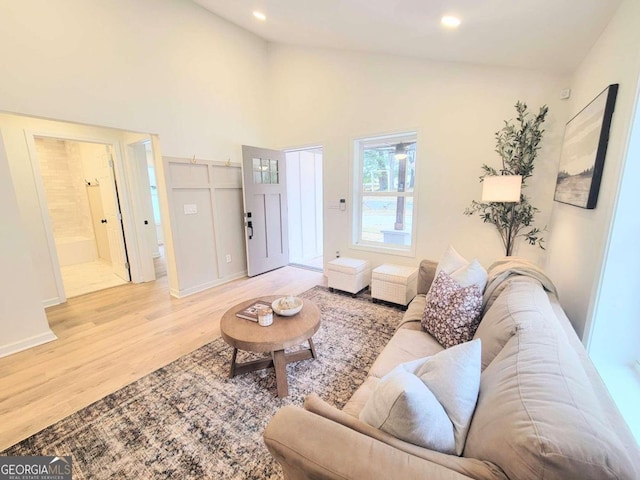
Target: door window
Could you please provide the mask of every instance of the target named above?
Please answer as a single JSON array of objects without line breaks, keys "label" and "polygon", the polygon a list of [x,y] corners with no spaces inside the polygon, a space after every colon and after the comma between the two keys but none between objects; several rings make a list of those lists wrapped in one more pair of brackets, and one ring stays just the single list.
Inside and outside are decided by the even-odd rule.
[{"label": "door window", "polygon": [[279,184],[279,162],[277,159],[259,158],[252,158],[253,182],[255,184]]}]

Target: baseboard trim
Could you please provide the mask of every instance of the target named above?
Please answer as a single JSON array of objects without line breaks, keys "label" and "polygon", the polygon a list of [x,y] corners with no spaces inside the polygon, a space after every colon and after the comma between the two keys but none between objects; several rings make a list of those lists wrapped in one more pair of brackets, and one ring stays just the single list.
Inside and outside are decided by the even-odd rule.
[{"label": "baseboard trim", "polygon": [[43,308],[47,308],[52,306],[61,304],[63,302],[61,302],[59,297],[54,297],[52,298],[46,299],[42,301],[43,307]]},{"label": "baseboard trim", "polygon": [[56,335],[50,330],[38,335],[4,346],[0,346],[0,358],[43,344],[57,339]]},{"label": "baseboard trim", "polygon": [[237,279],[245,277],[247,274],[247,270],[230,275],[227,277],[203,284],[186,289],[182,290],[170,289],[170,295],[175,298],[183,298],[203,291],[217,286],[225,284]]}]

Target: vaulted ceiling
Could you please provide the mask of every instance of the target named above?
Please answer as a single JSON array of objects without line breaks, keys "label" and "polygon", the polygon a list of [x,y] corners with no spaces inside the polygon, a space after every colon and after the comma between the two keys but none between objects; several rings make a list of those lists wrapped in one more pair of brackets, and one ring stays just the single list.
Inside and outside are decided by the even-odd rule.
[{"label": "vaulted ceiling", "polygon": [[[512,66],[568,73],[574,70],[595,42],[620,4],[620,0],[264,0],[192,0],[219,16],[269,41],[300,46],[333,48],[410,56],[444,61],[465,62],[497,66]],[[456,14],[461,20],[461,25],[455,30],[441,27],[440,20],[444,14]],[[257,20],[251,13],[256,10],[265,13],[266,21]]]}]

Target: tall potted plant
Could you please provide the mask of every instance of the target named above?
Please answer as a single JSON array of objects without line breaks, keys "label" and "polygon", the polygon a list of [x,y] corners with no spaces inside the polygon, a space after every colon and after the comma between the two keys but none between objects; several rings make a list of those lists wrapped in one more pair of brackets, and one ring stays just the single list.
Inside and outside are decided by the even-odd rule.
[{"label": "tall potted plant", "polygon": [[495,134],[496,140],[496,152],[500,155],[502,162],[502,167],[499,171],[485,164],[482,165],[481,183],[487,176],[504,175],[520,175],[522,179],[522,188],[519,202],[479,202],[474,200],[469,208],[464,211],[465,215],[471,215],[478,214],[483,222],[493,224],[497,229],[508,257],[512,255],[515,242],[518,237],[523,237],[530,245],[537,245],[544,250],[542,233],[544,229],[533,226],[535,214],[540,210],[529,203],[529,199],[523,192],[526,186],[526,180],[532,176],[536,159],[544,131],[541,126],[545,119],[549,109],[546,105],[542,106],[538,114],[534,115],[528,112],[526,103],[518,101],[515,106],[517,113],[516,121],[505,121],[504,127]]}]

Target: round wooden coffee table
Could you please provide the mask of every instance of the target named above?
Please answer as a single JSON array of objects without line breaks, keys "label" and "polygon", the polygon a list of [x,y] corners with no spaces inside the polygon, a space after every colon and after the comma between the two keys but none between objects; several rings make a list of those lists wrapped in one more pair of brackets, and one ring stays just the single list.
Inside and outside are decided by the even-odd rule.
[{"label": "round wooden coffee table", "polygon": [[[273,314],[274,323],[266,328],[255,322],[237,317],[237,313],[259,300],[271,303],[282,296],[267,296],[248,300],[238,304],[231,308],[223,315],[220,325],[222,337],[226,343],[233,347],[230,371],[230,377],[240,374],[271,367],[275,369],[278,397],[286,397],[288,393],[288,383],[285,364],[318,357],[311,337],[316,333],[320,325],[320,311],[316,305],[307,299],[303,299],[303,308],[298,314],[288,317]],[[257,352],[271,352],[271,358],[260,359],[248,362],[240,363],[236,362],[238,350]],[[307,340],[310,348],[289,353],[285,353],[285,349],[304,343]]]}]

